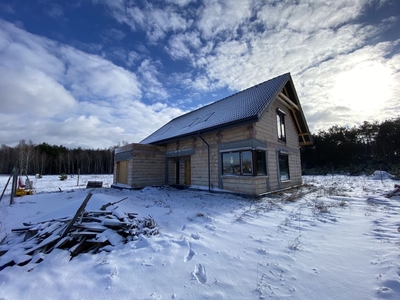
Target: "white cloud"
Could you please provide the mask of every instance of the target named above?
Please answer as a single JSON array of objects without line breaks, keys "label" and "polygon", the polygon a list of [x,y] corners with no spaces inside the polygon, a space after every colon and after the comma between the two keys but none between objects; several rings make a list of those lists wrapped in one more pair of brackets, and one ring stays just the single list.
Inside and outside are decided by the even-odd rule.
[{"label": "white cloud", "polygon": [[37,115],[44,117],[51,117],[66,113],[72,109],[77,103],[70,93],[60,84],[40,70],[34,69],[28,66],[22,69],[16,69],[0,66],[0,89],[2,92],[2,96],[0,100],[1,112],[5,114],[10,114],[22,116],[25,121],[29,121]]},{"label": "white cloud", "polygon": [[182,7],[187,5],[192,2],[194,2],[197,0],[166,0],[166,2],[171,3],[178,5]]},{"label": "white cloud", "polygon": [[4,21],[0,21],[0,89],[2,93],[0,100],[0,139],[4,144],[15,145],[22,139],[30,139],[37,143],[45,142],[73,147],[107,148],[123,140],[138,142],[170,119],[182,113],[180,109],[169,107],[156,101],[150,106],[141,102],[142,93],[162,100],[169,96],[157,78],[159,74],[155,65],[148,60],[143,62],[138,72],[147,86],[143,88],[135,74],[115,65],[99,56],[85,53],[81,51],[26,32]]},{"label": "white cloud", "polygon": [[128,97],[128,96],[140,98],[141,92],[139,84],[137,80],[136,75],[120,67],[114,65],[110,62],[98,56],[87,54],[70,47],[59,47],[60,54],[67,63],[67,67],[65,75],[62,79],[64,84],[70,86],[71,92],[77,97],[88,97],[91,99],[98,99],[114,97]]},{"label": "white cloud", "polygon": [[306,104],[304,108],[308,117],[314,125],[312,130],[326,129],[335,124],[346,124],[351,126],[366,121],[379,121],[397,116],[399,107],[398,100],[400,93],[398,82],[400,70],[400,55],[396,55],[390,58],[384,58],[394,46],[387,42],[371,46],[367,46],[346,55],[341,55],[323,63],[319,66],[308,70],[294,80],[302,84],[297,89],[300,97]]},{"label": "white cloud", "polygon": [[351,20],[353,20],[363,12],[363,7],[371,2],[368,0],[340,0],[336,1],[301,1],[297,3],[291,4],[284,2],[280,2],[272,1],[263,6],[261,10],[257,14],[260,21],[262,21],[268,30],[278,31],[285,28],[295,31],[300,31],[310,33],[314,32],[319,29],[334,28],[345,24]]},{"label": "white cloud", "polygon": [[169,39],[168,44],[167,50],[171,57],[176,60],[188,58],[193,60],[194,56],[192,50],[196,53],[199,51],[202,45],[199,35],[195,32],[189,32],[187,33],[174,35]]},{"label": "white cloud", "polygon": [[143,9],[133,3],[127,2],[121,0],[117,1],[111,0],[99,0],[99,2],[107,6],[111,11],[112,16],[119,22],[127,24],[134,31],[138,30],[139,28],[145,31],[149,42],[154,43],[165,37],[167,32],[171,31],[174,32],[183,31],[190,27],[191,22],[187,20],[171,6],[167,6],[160,8],[153,4],[145,2]]},{"label": "white cloud", "polygon": [[162,83],[158,79],[159,73],[154,63],[152,63],[150,59],[145,59],[141,64],[138,69],[138,73],[139,73],[143,82],[143,88],[147,97],[156,100],[166,100],[169,96],[167,90],[163,87]]},{"label": "white cloud", "polygon": [[226,1],[210,0],[205,0],[199,19],[196,23],[204,38],[209,39],[221,33],[225,33],[229,36],[233,36],[236,35],[236,31],[244,22],[248,21],[252,13],[251,4],[251,0],[234,1],[224,0]]},{"label": "white cloud", "polygon": [[112,42],[113,40],[120,41],[125,38],[126,34],[122,31],[114,28],[110,28],[104,31],[104,37],[108,43],[110,41]]}]

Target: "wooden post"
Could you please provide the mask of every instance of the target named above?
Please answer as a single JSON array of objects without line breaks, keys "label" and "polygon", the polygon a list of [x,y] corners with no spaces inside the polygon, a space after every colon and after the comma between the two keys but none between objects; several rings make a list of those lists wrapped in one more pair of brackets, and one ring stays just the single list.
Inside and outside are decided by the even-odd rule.
[{"label": "wooden post", "polygon": [[78,168],[78,172],[77,181],[77,186],[79,186],[79,180],[80,172],[80,168]]},{"label": "wooden post", "polygon": [[17,188],[18,174],[18,168],[13,167],[13,175],[12,188],[10,196],[10,205],[14,204],[14,197],[16,193]]},{"label": "wooden post", "polygon": [[6,184],[0,197],[0,203],[1,201],[1,200],[9,183],[11,178],[13,177],[13,172],[12,172]]}]

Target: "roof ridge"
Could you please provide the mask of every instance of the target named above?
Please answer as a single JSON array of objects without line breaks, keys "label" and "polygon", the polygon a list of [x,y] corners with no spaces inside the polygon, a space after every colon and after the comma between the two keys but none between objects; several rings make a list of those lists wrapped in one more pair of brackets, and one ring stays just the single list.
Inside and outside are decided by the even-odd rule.
[{"label": "roof ridge", "polygon": [[290,76],[290,72],[286,72],[288,73],[285,73],[275,77],[259,83],[255,85],[249,87],[243,90],[241,90],[235,93],[218,100],[217,100],[206,105],[200,107],[196,109],[190,111],[184,114],[179,116],[172,119],[167,123],[164,126],[168,124],[172,121],[191,114],[194,113],[199,110],[205,108],[222,101],[237,95],[238,94],[242,93],[250,89],[256,88],[257,87],[270,81],[276,80],[277,78],[282,77],[288,75]]}]

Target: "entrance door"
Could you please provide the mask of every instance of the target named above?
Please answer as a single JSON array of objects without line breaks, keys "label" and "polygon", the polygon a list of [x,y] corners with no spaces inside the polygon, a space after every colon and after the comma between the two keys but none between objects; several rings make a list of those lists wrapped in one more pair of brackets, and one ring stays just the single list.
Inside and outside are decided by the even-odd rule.
[{"label": "entrance door", "polygon": [[191,185],[191,163],[190,159],[188,160],[186,160],[185,163],[184,168],[185,166],[185,175],[184,184],[187,185]]},{"label": "entrance door", "polygon": [[129,161],[120,161],[118,162],[117,163],[117,183],[126,184],[128,184],[128,167]]}]

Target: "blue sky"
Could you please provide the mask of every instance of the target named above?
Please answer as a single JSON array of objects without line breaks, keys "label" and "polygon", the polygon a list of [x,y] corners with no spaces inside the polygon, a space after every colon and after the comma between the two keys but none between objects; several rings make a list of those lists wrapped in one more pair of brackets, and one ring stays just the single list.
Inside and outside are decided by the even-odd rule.
[{"label": "blue sky", "polygon": [[278,1],[274,0],[172,0],[158,1],[88,0],[52,1],[3,0],[0,4],[0,144],[15,146],[20,139],[31,140],[36,144],[44,142],[70,147],[107,148],[123,141],[138,142],[171,119],[181,114],[287,72],[291,73],[311,131],[315,133],[335,125],[353,126],[366,121],[379,121],[400,116],[400,0],[337,0],[333,1],[305,0]]}]

